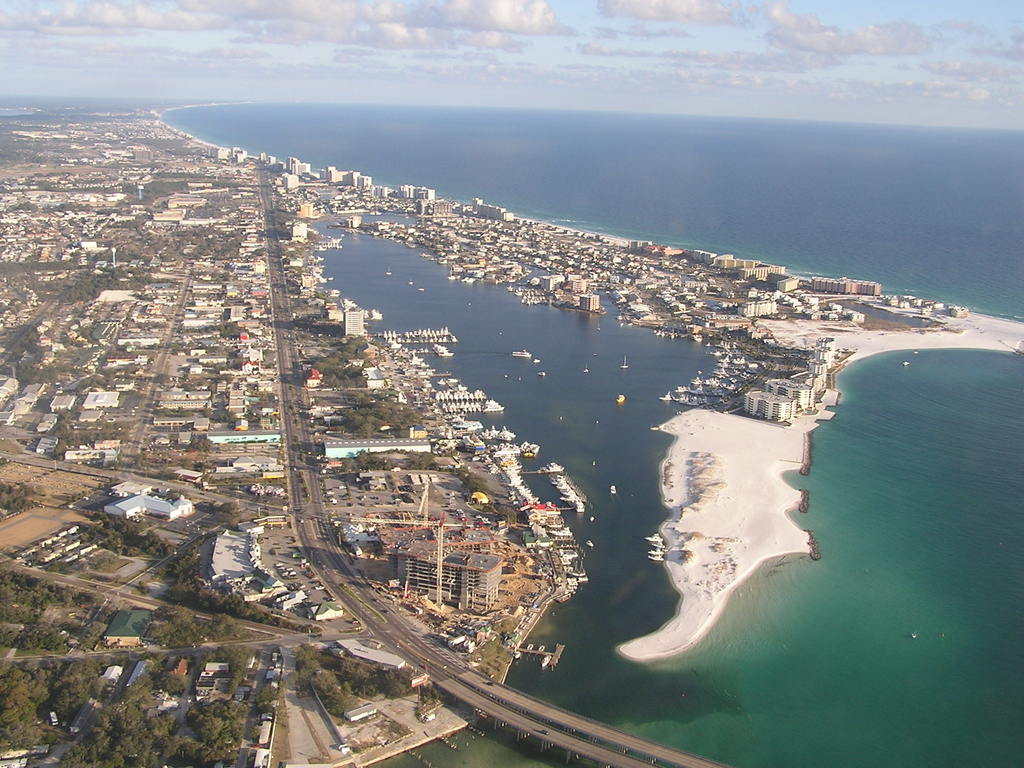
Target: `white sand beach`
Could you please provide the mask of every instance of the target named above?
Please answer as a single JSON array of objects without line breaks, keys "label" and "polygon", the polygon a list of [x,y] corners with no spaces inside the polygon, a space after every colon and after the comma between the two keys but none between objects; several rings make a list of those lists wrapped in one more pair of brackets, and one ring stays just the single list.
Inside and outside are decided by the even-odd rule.
[{"label": "white sand beach", "polygon": [[[801,468],[805,433],[816,424],[811,418],[802,418],[797,425],[786,427],[737,415],[730,415],[698,409],[679,414],[660,428],[676,437],[661,468],[663,499],[673,514],[660,530],[666,541],[666,567],[682,598],[677,615],[656,632],[623,644],[618,650],[626,657],[643,662],[675,655],[695,645],[713,625],[735,587],[767,560],[791,553],[808,553],[808,535],[789,518],[787,511],[797,507],[801,494],[781,480],[784,472]],[[684,550],[692,555],[685,562]]]},{"label": "white sand beach", "polygon": [[[900,350],[947,349],[975,349],[1010,352],[1024,339],[1024,323],[986,315],[973,314],[965,318],[929,317],[942,324],[940,328],[875,331],[865,330],[849,321],[760,320],[759,325],[768,328],[780,343],[798,348],[812,346],[817,338],[830,336],[835,338],[839,349],[855,350],[847,362],[853,362],[879,353]],[[917,311],[889,309],[897,320],[900,316],[918,318],[922,317]]]},{"label": "white sand beach", "polygon": [[[821,408],[817,416],[807,415],[788,427],[740,416],[695,409],[676,416],[660,428],[676,437],[661,468],[663,500],[672,513],[660,530],[667,543],[666,566],[681,599],[677,614],[655,632],[620,645],[619,651],[631,660],[650,661],[676,655],[696,645],[709,632],[735,588],[765,561],[792,553],[808,553],[808,537],[787,514],[799,504],[800,493],[782,480],[783,472],[799,469],[803,458],[804,435],[833,414]],[[1024,323],[983,315],[974,315],[964,318],[934,318],[943,324],[941,328],[877,331],[864,330],[850,322],[760,320],[783,345],[809,348],[823,335],[835,338],[840,349],[853,351],[847,363],[888,351],[961,348],[1011,352],[1024,337]],[[825,404],[834,402],[835,393],[827,393]],[[896,311],[909,316],[920,316],[917,312]]]}]

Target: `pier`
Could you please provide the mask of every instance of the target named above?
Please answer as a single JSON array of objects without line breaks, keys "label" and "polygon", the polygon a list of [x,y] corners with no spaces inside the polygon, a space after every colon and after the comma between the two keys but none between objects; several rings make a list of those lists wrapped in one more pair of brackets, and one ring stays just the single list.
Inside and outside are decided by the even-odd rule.
[{"label": "pier", "polygon": [[516,650],[520,653],[534,655],[541,658],[542,667],[555,669],[565,649],[565,644],[558,643],[555,647],[554,651],[547,651],[544,645],[534,648],[533,644],[522,646]]}]

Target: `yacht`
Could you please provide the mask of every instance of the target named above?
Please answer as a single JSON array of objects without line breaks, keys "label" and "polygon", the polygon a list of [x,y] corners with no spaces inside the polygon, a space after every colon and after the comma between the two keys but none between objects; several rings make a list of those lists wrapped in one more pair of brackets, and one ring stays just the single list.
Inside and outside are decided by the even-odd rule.
[{"label": "yacht", "polygon": [[609,486],[609,490],[610,494],[614,495],[617,494],[617,490],[615,485],[613,484]]},{"label": "yacht", "polygon": [[532,355],[529,351],[524,349],[525,350],[513,351],[511,356],[518,358],[532,359]]},{"label": "yacht", "polygon": [[622,364],[620,366],[621,369],[628,369],[629,367],[628,362],[627,364],[626,356],[624,355]]}]

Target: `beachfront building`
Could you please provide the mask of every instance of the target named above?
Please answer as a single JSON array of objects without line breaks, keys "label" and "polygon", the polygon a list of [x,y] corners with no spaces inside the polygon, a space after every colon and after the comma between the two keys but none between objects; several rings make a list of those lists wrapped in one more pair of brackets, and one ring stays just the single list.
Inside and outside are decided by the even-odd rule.
[{"label": "beachfront building", "polygon": [[788,379],[772,379],[764,382],[764,389],[769,393],[783,396],[795,401],[799,410],[804,411],[811,409],[814,404],[814,388],[810,383]]},{"label": "beachfront building", "polygon": [[365,336],[365,314],[364,310],[357,308],[347,309],[343,312],[344,336]]},{"label": "beachfront building", "polygon": [[880,296],[882,292],[882,287],[880,283],[870,281],[854,280],[847,277],[831,278],[817,276],[811,278],[811,291],[849,295],[859,295]]},{"label": "beachfront building", "polygon": [[753,390],[744,394],[744,410],[747,414],[775,422],[788,422],[793,420],[799,411],[797,401],[784,395],[775,394],[762,390]]},{"label": "beachfront building", "polygon": [[600,312],[601,308],[600,301],[600,296],[597,294],[584,294],[579,297],[579,307],[582,311],[595,313]]}]

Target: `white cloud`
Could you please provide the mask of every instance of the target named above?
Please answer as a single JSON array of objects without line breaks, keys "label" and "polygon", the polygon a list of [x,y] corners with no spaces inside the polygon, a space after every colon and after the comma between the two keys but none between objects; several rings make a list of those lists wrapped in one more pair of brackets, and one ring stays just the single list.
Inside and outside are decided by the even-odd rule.
[{"label": "white cloud", "polygon": [[795,14],[790,11],[786,2],[774,2],[763,8],[771,26],[766,34],[770,43],[782,48],[826,54],[841,55],[865,54],[878,55],[903,55],[923,53],[929,50],[931,43],[922,28],[916,25],[902,22],[867,26],[845,31],[837,27],[824,25],[815,13]]},{"label": "white cloud", "polygon": [[735,22],[737,15],[734,7],[728,7],[720,0],[600,0],[601,11],[606,15],[632,18],[653,21],[667,21],[709,24],[729,24]]},{"label": "white cloud", "polygon": [[560,22],[546,0],[446,0],[439,4],[431,3],[423,7],[423,11],[433,24],[471,30],[507,32],[530,35],[570,34],[571,30]]},{"label": "white cloud", "polygon": [[380,22],[360,29],[355,36],[355,40],[363,45],[392,49],[441,49],[454,47],[453,35],[450,31],[441,29],[411,26],[398,22]]},{"label": "white cloud", "polygon": [[82,34],[94,34],[101,31],[164,30],[179,31],[192,31],[218,29],[224,26],[222,21],[207,15],[153,7],[143,2],[127,3],[110,2],[106,0],[85,0],[85,2],[66,2],[56,6],[33,3],[27,13],[0,13],[0,29],[19,31],[69,35]]},{"label": "white cloud", "polygon": [[925,63],[922,68],[933,74],[947,77],[963,82],[1004,82],[1015,80],[1024,74],[1024,70],[1017,68],[1005,67],[985,62],[954,60],[944,60]]},{"label": "white cloud", "polygon": [[525,49],[525,43],[512,37],[506,33],[488,30],[468,33],[459,38],[459,43],[478,49],[501,50],[506,52],[517,53]]}]

